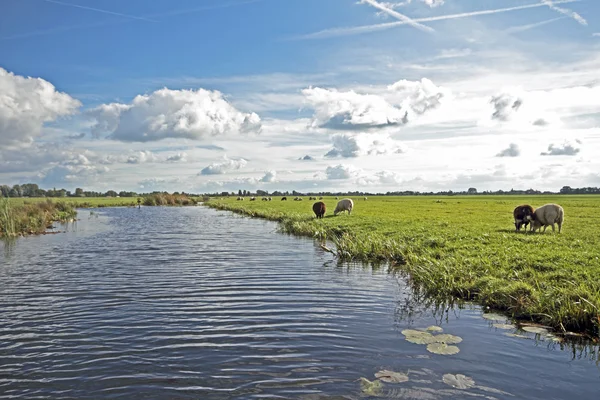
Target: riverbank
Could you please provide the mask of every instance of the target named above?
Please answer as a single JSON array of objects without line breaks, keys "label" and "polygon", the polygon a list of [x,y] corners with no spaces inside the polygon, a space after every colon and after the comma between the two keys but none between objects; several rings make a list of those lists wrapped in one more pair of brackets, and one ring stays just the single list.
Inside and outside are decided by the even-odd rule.
[{"label": "riverbank", "polygon": [[96,198],[75,197],[58,199],[54,198],[0,198],[0,237],[12,237],[45,233],[54,222],[65,222],[75,219],[77,214],[76,208],[85,208],[121,207],[154,206],[189,206],[198,204],[198,199],[183,195],[156,194],[139,198],[139,203],[137,197],[121,198],[104,197]]},{"label": "riverbank", "polygon": [[[564,331],[584,332],[595,338],[599,337],[600,315],[600,236],[596,230],[600,220],[599,196],[557,196],[548,196],[374,197],[365,200],[361,197],[354,197],[355,208],[351,215],[332,216],[337,200],[325,197],[328,212],[322,220],[315,219],[311,209],[313,201],[282,201],[277,196],[270,202],[229,199],[212,199],[204,204],[210,207],[279,222],[283,232],[333,241],[336,247],[334,251],[340,259],[373,262],[391,262],[400,270],[408,274],[415,289],[434,297],[471,300],[488,307],[507,312],[516,318],[533,321]],[[515,206],[525,203],[538,207],[551,201],[560,204],[565,208],[565,222],[562,233],[528,234],[514,232],[512,212]]]}]

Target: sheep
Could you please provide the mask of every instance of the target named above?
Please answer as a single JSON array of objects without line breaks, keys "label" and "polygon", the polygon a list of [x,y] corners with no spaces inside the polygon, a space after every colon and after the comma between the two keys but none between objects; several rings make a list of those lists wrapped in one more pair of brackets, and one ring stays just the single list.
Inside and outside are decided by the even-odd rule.
[{"label": "sheep", "polygon": [[335,199],[338,200],[339,200],[339,197],[336,196]]},{"label": "sheep", "polygon": [[323,196],[321,196],[320,195],[319,200],[323,200]]},{"label": "sheep", "polygon": [[250,201],[254,201],[257,199],[255,197],[251,197],[250,200]]},{"label": "sheep", "polygon": [[339,213],[346,211],[350,214],[353,208],[353,203],[352,199],[346,198],[347,199],[343,199],[338,202],[334,211],[334,215],[336,215]]},{"label": "sheep", "polygon": [[546,204],[536,209],[532,215],[527,217],[531,222],[530,231],[534,232],[539,228],[544,227],[543,231],[544,233],[548,225],[552,226],[553,233],[555,230],[554,224],[556,223],[558,226],[558,232],[561,232],[562,225],[564,221],[564,210],[560,205],[556,204]]},{"label": "sheep", "polygon": [[272,201],[272,198],[270,197],[268,197],[268,201]]},{"label": "sheep", "polygon": [[366,195],[364,198],[365,202],[367,199]]},{"label": "sheep", "polygon": [[520,205],[515,208],[513,212],[514,220],[515,227],[517,232],[524,226],[527,231],[527,226],[530,222],[529,218],[535,211],[533,207],[529,205],[523,204],[525,205]]},{"label": "sheep", "polygon": [[239,197],[238,196],[237,201],[242,201],[245,199],[243,197]]},{"label": "sheep", "polygon": [[314,203],[312,208],[314,213],[315,213],[317,219],[323,218],[324,215],[326,211],[326,206],[324,202],[317,202],[315,203]]},{"label": "sheep", "polygon": [[281,201],[287,201],[287,197],[283,197],[282,196]]}]

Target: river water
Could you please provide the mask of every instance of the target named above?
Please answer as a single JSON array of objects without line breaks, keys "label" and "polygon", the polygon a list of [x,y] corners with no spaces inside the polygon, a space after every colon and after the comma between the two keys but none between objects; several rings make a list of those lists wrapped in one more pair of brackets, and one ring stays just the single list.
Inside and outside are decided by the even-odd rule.
[{"label": "river water", "polygon": [[[346,399],[369,398],[361,392],[360,377],[373,380],[376,372],[385,369],[408,374],[408,382],[383,385],[381,398],[440,399],[484,398],[493,399],[599,399],[600,380],[597,347],[573,346],[530,333],[494,328],[476,306],[435,312],[411,293],[404,280],[382,269],[361,265],[338,265],[311,240],[278,234],[274,223],[246,218],[201,207],[182,208],[122,208],[97,211],[79,210],[79,221],[65,228],[65,233],[27,238],[0,244],[0,399]],[[459,354],[443,355],[428,352],[426,346],[407,342],[401,330],[425,328],[437,324],[447,333],[462,337]],[[443,382],[444,374],[462,374],[473,379],[474,387],[458,390]],[[506,336],[514,331],[523,337]]]}]

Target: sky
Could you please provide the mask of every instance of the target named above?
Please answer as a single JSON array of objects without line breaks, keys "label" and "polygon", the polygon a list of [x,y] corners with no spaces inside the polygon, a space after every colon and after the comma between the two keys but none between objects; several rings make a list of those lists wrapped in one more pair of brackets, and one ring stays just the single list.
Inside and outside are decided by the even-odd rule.
[{"label": "sky", "polygon": [[438,191],[534,189],[558,191],[562,186],[600,186],[600,0],[157,0],[0,0],[0,184],[38,183],[42,188],[100,190],[213,192],[247,190],[333,191],[358,190],[372,193],[403,190]]}]

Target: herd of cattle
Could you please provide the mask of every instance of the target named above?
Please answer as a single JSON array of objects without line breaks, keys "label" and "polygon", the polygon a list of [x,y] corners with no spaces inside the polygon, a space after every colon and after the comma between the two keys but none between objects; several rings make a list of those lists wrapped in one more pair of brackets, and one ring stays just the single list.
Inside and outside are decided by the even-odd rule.
[{"label": "herd of cattle", "polygon": [[525,230],[530,223],[530,231],[534,232],[542,226],[545,233],[547,226],[551,226],[553,231],[555,231],[555,224],[557,224],[559,234],[561,231],[562,225],[564,221],[564,210],[559,204],[547,204],[536,209],[529,205],[521,205],[516,207],[513,212],[516,231],[520,231],[521,227],[525,227]]},{"label": "herd of cattle", "polygon": [[[553,231],[555,231],[555,223],[558,227],[558,231],[560,234],[564,220],[564,210],[559,204],[547,204],[535,209],[531,205],[525,204],[516,207],[513,212],[514,220],[516,231],[520,231],[523,226],[526,230],[530,224],[530,231],[534,232],[543,227],[544,233],[547,227],[551,226]],[[355,204],[352,199],[347,198],[339,200],[334,211],[334,216],[345,211],[350,215]],[[326,204],[322,201],[315,202],[312,208],[316,218],[320,219],[325,215],[326,209]],[[272,197],[262,197],[261,201],[272,201]],[[304,198],[296,196],[293,201],[302,201]],[[309,200],[317,200],[317,197],[310,196]],[[236,200],[243,201],[244,197],[239,196]],[[257,197],[251,197],[249,201],[255,201]],[[286,201],[288,197],[282,197],[281,200]],[[320,201],[324,197],[319,197]],[[366,196],[363,200],[367,200]],[[340,198],[336,197],[336,200]]]}]

